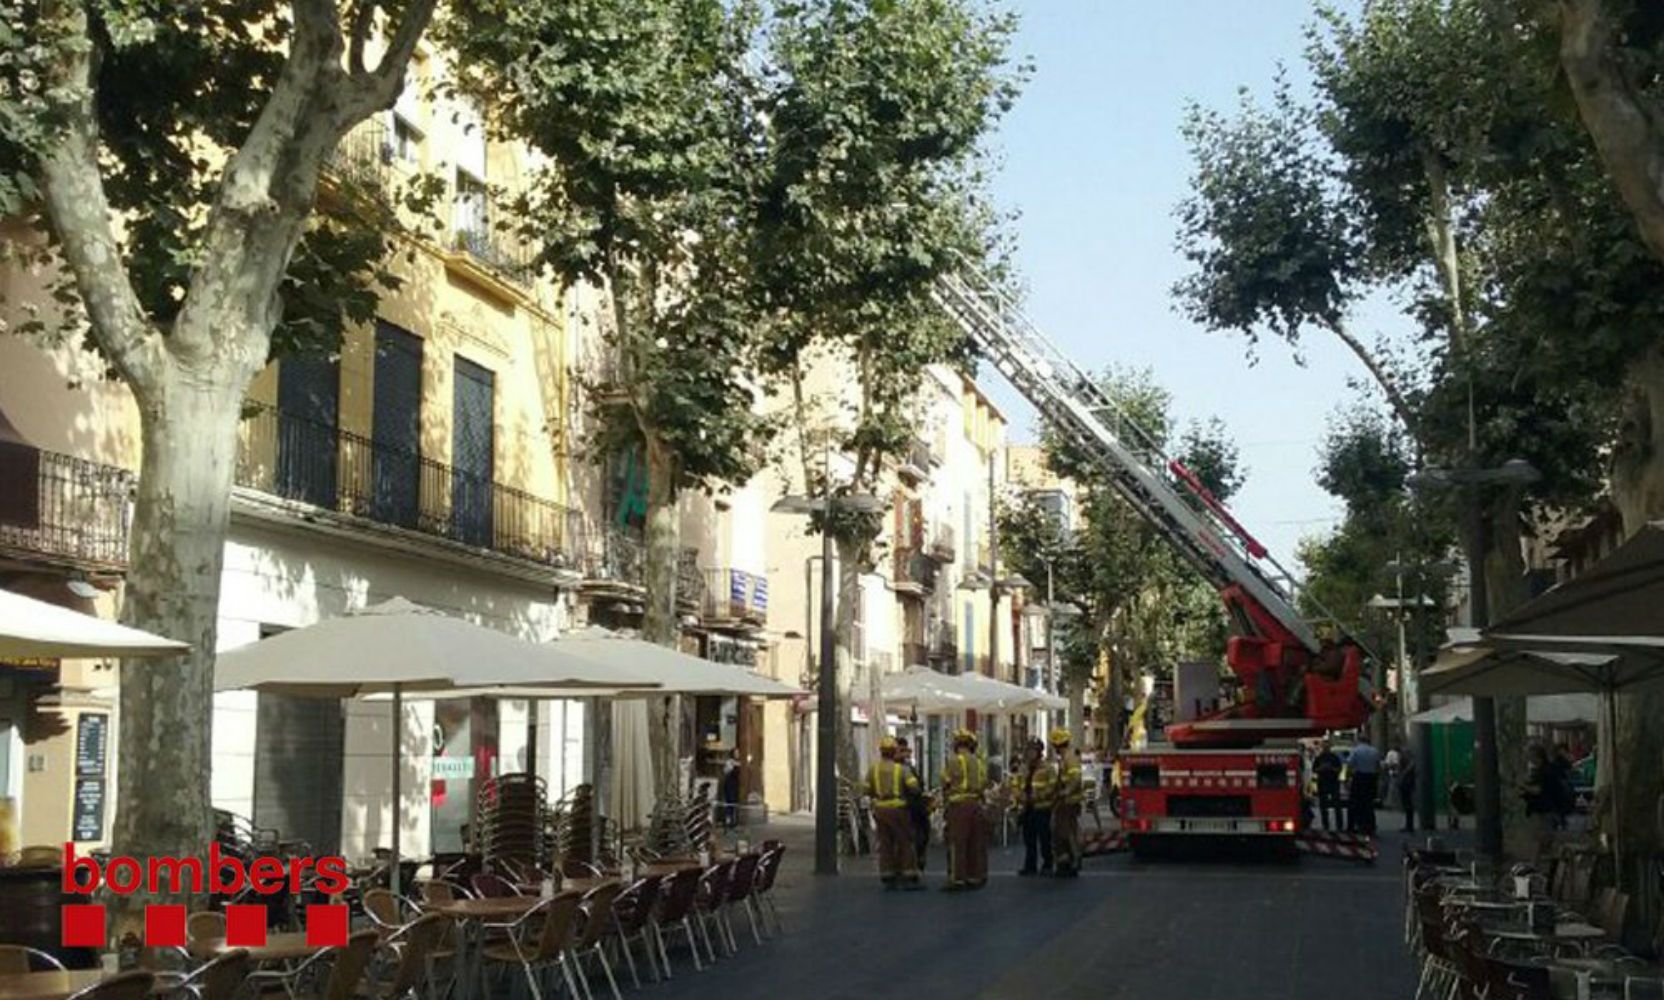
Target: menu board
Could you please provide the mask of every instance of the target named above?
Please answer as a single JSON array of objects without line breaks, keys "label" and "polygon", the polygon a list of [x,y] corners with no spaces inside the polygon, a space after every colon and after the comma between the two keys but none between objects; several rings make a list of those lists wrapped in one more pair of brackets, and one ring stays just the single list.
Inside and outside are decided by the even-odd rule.
[{"label": "menu board", "polygon": [[105,805],[107,794],[106,770],[108,757],[109,714],[87,712],[79,716],[76,735],[75,780],[72,823],[72,835],[76,842],[98,841],[103,839]]},{"label": "menu board", "polygon": [[80,777],[76,779],[73,807],[73,839],[79,843],[103,840],[104,822],[104,810],[106,795],[106,783],[103,777]]},{"label": "menu board", "polygon": [[100,777],[105,776],[108,745],[108,715],[101,713],[82,713],[79,717],[76,744],[76,775],[86,777]]}]

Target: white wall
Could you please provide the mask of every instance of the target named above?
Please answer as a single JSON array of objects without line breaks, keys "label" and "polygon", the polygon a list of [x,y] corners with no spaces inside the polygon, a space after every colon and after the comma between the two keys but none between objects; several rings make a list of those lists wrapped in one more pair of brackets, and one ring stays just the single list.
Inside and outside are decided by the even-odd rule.
[{"label": "white wall", "polygon": [[[399,595],[535,641],[553,638],[568,622],[567,601],[548,587],[423,559],[419,552],[394,553],[299,526],[270,526],[234,518],[226,549],[219,622],[221,650],[258,640],[262,626],[300,627],[348,610]],[[355,701],[347,703],[344,752],[342,852],[351,859],[391,842],[391,703]],[[214,727],[213,798],[216,805],[246,815],[251,814],[256,731],[256,696],[245,691],[217,694]],[[431,703],[407,702],[401,740],[404,753],[402,849],[408,854],[423,854],[429,846],[428,803],[433,712]],[[565,709],[547,709],[564,719],[560,742],[553,745],[553,759],[540,760],[539,773],[561,789],[582,780],[582,715],[573,726]],[[499,749],[505,767],[515,767],[527,733],[524,702],[499,705]],[[574,740],[578,745],[576,770],[572,770]]]}]

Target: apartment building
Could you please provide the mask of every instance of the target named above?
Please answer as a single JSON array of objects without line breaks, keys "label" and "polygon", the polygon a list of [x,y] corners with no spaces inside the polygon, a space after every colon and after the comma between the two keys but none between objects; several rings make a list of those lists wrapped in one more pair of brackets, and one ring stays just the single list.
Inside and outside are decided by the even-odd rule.
[{"label": "apartment building", "polygon": [[[503,237],[489,191],[521,184],[532,162],[526,150],[486,140],[475,109],[450,98],[425,98],[445,68],[441,55],[419,55],[397,108],[357,129],[341,144],[319,193],[319,211],[384,192],[421,170],[444,178],[449,198],[437,234],[411,235],[389,263],[404,285],[380,303],[376,320],[351,330],[337,353],[282,358],[254,380],[244,411],[220,606],[219,643],[225,650],[397,595],[535,640],[551,639],[574,618],[578,600],[601,600],[619,576],[617,554],[571,499],[567,322],[564,290],[532,272],[529,249]],[[102,379],[100,362],[75,347],[0,337],[0,397],[6,469],[29,471],[33,488],[0,505],[0,585],[113,614],[126,554],[127,499],[139,460],[136,412],[124,388]],[[387,785],[389,705],[229,692],[216,697],[213,802],[332,853],[358,857],[389,841],[392,806]],[[483,700],[409,703],[403,719],[405,786],[426,801],[405,807],[404,845],[413,853],[459,848],[477,781],[494,771],[537,767],[558,793],[583,775],[583,709],[575,702],[519,703]],[[115,672],[108,664],[5,664],[0,672],[0,773],[19,776],[4,788],[21,811],[24,843],[103,842],[113,808],[103,805],[96,824],[79,799],[88,715],[114,727]],[[40,293],[35,276],[0,274],[13,309]],[[105,785],[113,790],[113,751],[104,751]]]}]

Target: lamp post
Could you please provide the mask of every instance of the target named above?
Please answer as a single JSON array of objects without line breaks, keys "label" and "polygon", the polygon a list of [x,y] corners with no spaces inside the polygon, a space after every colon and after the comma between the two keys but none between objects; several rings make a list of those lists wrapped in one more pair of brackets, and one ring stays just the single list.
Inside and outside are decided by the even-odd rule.
[{"label": "lamp post", "polygon": [[838,875],[837,828],[836,732],[838,706],[836,671],[835,606],[833,565],[835,558],[830,515],[841,510],[871,512],[882,508],[883,502],[876,497],[833,494],[829,476],[826,495],[817,498],[789,495],[779,499],[770,507],[773,512],[804,514],[827,513],[822,525],[820,633],[817,693],[815,827],[815,874],[820,875]]},{"label": "lamp post", "polygon": [[[1482,630],[1488,625],[1488,589],[1483,561],[1489,544],[1489,526],[1485,517],[1482,491],[1486,486],[1505,485],[1521,486],[1539,480],[1541,473],[1527,461],[1512,458],[1496,468],[1428,468],[1412,474],[1405,481],[1412,489],[1441,488],[1462,489],[1467,523],[1467,559],[1470,579],[1469,602],[1469,626]],[[1492,859],[1501,857],[1502,848],[1500,771],[1497,739],[1495,699],[1476,696],[1472,699],[1474,734],[1477,849]]]}]

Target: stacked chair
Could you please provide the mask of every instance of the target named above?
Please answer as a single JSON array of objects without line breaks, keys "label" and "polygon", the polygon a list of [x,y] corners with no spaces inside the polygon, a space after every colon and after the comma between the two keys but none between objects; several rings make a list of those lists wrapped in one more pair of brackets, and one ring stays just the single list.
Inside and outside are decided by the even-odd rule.
[{"label": "stacked chair", "polygon": [[545,782],[537,776],[524,773],[511,773],[490,778],[481,783],[476,799],[479,830],[476,840],[477,848],[488,866],[517,872],[547,868],[551,856]]}]

